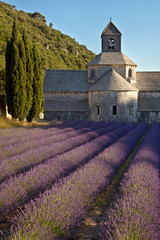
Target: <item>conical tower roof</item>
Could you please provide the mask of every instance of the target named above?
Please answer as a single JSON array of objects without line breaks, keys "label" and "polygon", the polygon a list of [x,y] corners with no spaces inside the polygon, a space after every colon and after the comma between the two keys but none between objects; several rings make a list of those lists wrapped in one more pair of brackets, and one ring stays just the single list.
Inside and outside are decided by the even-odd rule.
[{"label": "conical tower roof", "polygon": [[113,69],[111,68],[108,72],[95,83],[90,87],[89,91],[124,91],[134,91],[138,92],[138,89],[132,85],[128,82],[120,75]]},{"label": "conical tower roof", "polygon": [[103,52],[101,53],[94,58],[87,66],[106,65],[124,65],[137,66],[131,59],[121,52]]}]

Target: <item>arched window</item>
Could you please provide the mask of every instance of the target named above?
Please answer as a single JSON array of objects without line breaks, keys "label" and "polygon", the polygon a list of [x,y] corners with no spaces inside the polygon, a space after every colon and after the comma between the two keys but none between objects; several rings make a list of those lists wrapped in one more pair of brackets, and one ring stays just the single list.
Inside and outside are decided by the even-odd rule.
[{"label": "arched window", "polygon": [[95,69],[91,69],[91,76],[90,74],[91,78],[92,80],[95,76]]},{"label": "arched window", "polygon": [[130,105],[129,108],[129,115],[133,116],[133,105]]},{"label": "arched window", "polygon": [[117,115],[117,106],[115,105],[113,105],[112,109],[112,113],[113,115]]},{"label": "arched window", "polygon": [[133,69],[129,68],[128,72],[128,76],[131,77],[132,77],[132,71],[131,70]]},{"label": "arched window", "polygon": [[128,76],[131,78],[135,77],[134,76],[134,70],[131,68],[129,68],[128,72]]},{"label": "arched window", "polygon": [[110,38],[108,41],[108,45],[109,49],[115,49],[115,42],[114,38]]},{"label": "arched window", "polygon": [[100,114],[100,106],[98,105],[96,105],[96,115],[99,116]]}]

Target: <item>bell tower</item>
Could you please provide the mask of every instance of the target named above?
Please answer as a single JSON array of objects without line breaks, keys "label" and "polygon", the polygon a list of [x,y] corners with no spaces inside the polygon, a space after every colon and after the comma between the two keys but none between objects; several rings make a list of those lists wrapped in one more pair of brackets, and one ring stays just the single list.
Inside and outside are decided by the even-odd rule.
[{"label": "bell tower", "polygon": [[121,52],[121,35],[122,35],[121,33],[115,25],[113,23],[111,18],[109,23],[102,33],[101,37],[102,39],[102,52]]}]

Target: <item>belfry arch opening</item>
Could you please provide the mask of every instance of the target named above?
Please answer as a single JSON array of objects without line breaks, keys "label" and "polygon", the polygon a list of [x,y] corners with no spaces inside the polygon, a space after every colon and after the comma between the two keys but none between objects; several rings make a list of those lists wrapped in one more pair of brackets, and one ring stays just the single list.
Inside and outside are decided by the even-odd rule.
[{"label": "belfry arch opening", "polygon": [[108,45],[109,49],[115,49],[115,39],[114,38],[110,38],[108,41]]}]

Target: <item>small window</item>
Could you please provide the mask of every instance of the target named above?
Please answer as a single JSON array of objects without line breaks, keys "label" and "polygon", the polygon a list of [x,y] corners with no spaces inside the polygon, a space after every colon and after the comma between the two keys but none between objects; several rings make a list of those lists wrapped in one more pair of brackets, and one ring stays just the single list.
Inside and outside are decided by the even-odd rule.
[{"label": "small window", "polygon": [[130,105],[129,108],[129,115],[133,116],[133,105]]},{"label": "small window", "polygon": [[96,115],[99,116],[100,114],[100,106],[98,105],[96,105]]},{"label": "small window", "polygon": [[130,68],[129,71],[129,77],[133,79],[134,77],[134,69]]},{"label": "small window", "polygon": [[92,80],[95,76],[95,69],[91,69],[91,75],[90,76]]},{"label": "small window", "polygon": [[112,111],[113,115],[117,115],[117,106],[115,105],[113,105]]}]

